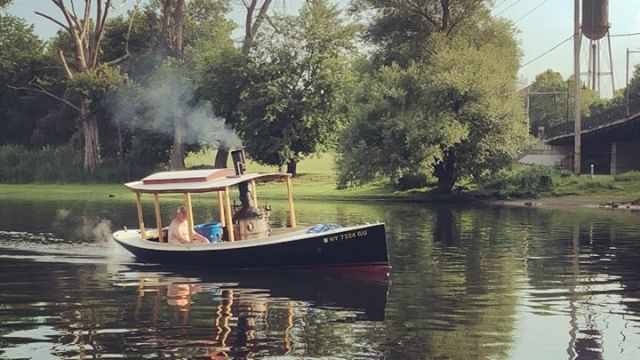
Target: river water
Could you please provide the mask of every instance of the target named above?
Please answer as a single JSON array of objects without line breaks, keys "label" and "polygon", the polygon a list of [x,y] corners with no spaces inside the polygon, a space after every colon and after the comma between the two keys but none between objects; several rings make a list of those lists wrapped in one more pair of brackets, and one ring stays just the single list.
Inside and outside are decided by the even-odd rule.
[{"label": "river water", "polygon": [[[112,199],[95,202],[8,201],[0,204],[0,358],[146,358],[399,359],[640,359],[640,213],[599,210],[558,210],[491,207],[452,207],[412,204],[297,202],[299,223],[335,222],[347,224],[386,221],[392,269],[388,280],[314,273],[284,272],[211,271],[195,268],[173,268],[140,264],[109,240],[110,231],[124,226],[135,227],[135,209],[132,203]],[[204,199],[196,199],[196,215],[207,221],[215,211]],[[274,222],[283,222],[285,204],[274,202]],[[164,206],[165,218],[175,206]],[[146,208],[147,219],[152,220],[152,208]]]}]

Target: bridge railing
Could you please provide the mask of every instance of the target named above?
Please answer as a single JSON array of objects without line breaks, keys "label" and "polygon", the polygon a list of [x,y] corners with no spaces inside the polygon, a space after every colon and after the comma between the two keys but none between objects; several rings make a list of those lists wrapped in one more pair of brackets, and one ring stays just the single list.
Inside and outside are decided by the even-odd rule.
[{"label": "bridge railing", "polygon": [[[583,131],[593,129],[620,120],[627,118],[627,104],[621,104],[623,105],[616,106],[602,113],[586,118],[582,119],[581,127]],[[573,135],[574,131],[574,123],[573,120],[560,124],[545,130],[545,138],[549,139],[552,138],[568,135]],[[640,98],[639,98],[629,102],[629,114],[632,116],[640,112]]]}]

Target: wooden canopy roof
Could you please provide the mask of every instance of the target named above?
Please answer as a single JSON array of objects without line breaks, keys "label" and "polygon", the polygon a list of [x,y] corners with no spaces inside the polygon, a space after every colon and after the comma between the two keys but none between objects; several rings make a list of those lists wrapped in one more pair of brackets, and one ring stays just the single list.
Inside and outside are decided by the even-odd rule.
[{"label": "wooden canopy roof", "polygon": [[248,181],[264,182],[278,180],[283,180],[288,178],[292,175],[285,173],[268,173],[264,174],[248,173],[241,176],[234,175],[233,169],[206,169],[202,170],[192,170],[159,172],[148,176],[141,180],[123,184],[130,190],[137,193],[196,193],[222,191],[229,187]]}]

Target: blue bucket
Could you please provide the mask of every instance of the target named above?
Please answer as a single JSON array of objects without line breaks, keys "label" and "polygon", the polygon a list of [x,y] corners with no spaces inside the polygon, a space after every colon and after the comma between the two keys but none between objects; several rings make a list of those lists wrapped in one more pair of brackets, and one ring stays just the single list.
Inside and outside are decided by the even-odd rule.
[{"label": "blue bucket", "polygon": [[196,225],[194,228],[196,232],[208,239],[212,243],[218,242],[222,240],[223,230],[222,225],[218,222],[214,222],[212,223],[208,223]]}]

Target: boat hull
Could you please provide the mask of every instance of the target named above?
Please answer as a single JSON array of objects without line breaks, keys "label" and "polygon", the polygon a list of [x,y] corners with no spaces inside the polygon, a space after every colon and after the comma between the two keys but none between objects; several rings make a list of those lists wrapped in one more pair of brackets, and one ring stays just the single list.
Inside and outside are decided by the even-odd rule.
[{"label": "boat hull", "polygon": [[360,269],[368,267],[388,267],[388,257],[384,224],[362,226],[343,228],[321,233],[300,233],[296,236],[269,238],[257,241],[247,240],[230,243],[199,245],[178,245],[160,244],[125,235],[121,232],[114,233],[114,240],[135,256],[138,260],[151,263],[172,264],[189,264],[220,268],[307,268],[330,267],[356,267]]}]

